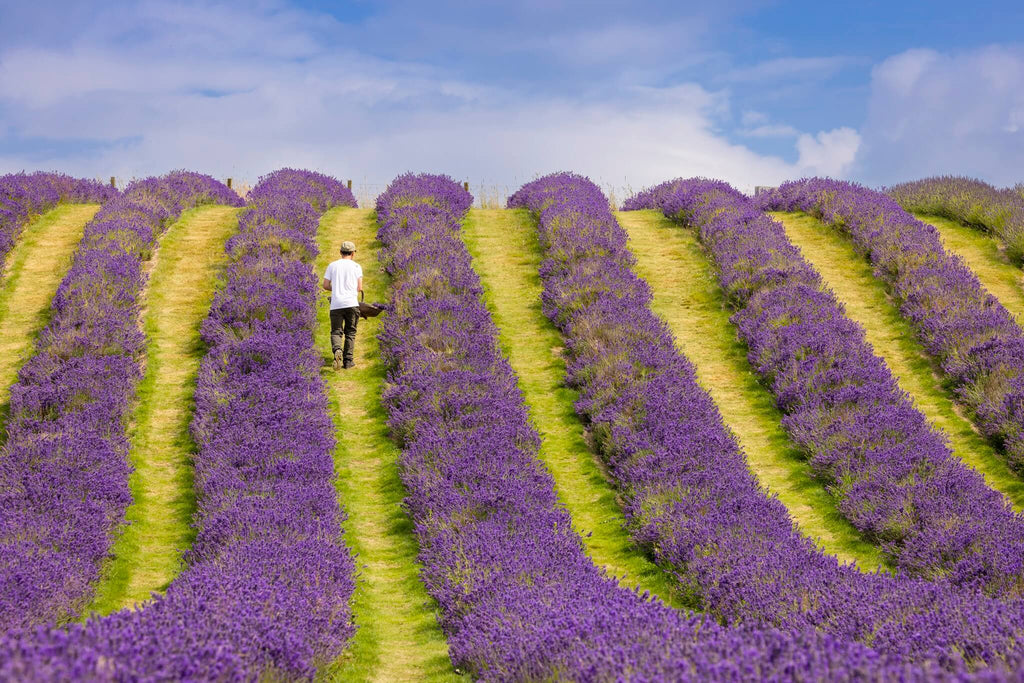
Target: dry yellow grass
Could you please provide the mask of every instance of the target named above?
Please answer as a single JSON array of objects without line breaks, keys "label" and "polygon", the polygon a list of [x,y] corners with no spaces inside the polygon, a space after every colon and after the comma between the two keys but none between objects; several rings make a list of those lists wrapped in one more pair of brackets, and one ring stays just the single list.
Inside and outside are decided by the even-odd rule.
[{"label": "dry yellow grass", "polygon": [[564,503],[591,559],[624,585],[649,591],[672,604],[679,604],[672,580],[635,546],[624,527],[625,520],[615,492],[586,441],[583,426],[572,407],[577,393],[565,386],[565,364],[561,355],[562,337],[541,311],[541,284],[538,273],[541,256],[534,223],[525,210],[472,209],[464,225],[464,236],[484,285],[488,305],[500,332],[500,343],[517,375],[533,424],[543,439],[539,455],[554,477],[559,499]]},{"label": "dry yellow grass", "polygon": [[939,232],[944,246],[947,251],[960,257],[979,279],[985,289],[994,295],[1016,319],[1019,324],[1024,325],[1024,272],[1009,260],[997,241],[990,235],[979,230],[945,218],[917,214],[916,217],[934,226]]},{"label": "dry yellow grass", "polygon": [[845,308],[848,317],[860,324],[876,354],[883,358],[902,389],[908,393],[915,405],[935,427],[944,432],[956,457],[982,474],[989,486],[1003,493],[1016,510],[1024,509],[1024,483],[1011,472],[1003,460],[960,411],[917,339],[911,326],[902,316],[880,280],[874,277],[871,266],[857,251],[849,238],[823,225],[815,218],[804,214],[776,213],[772,216],[782,221],[790,240],[798,246]]},{"label": "dry yellow grass", "polygon": [[[400,504],[406,493],[399,476],[399,451],[387,436],[386,413],[379,401],[385,374],[378,356],[376,334],[381,318],[359,321],[354,369],[334,371],[331,366],[328,307],[325,293],[318,312],[317,346],[324,352],[323,375],[331,393],[338,443],[335,454],[339,501],[349,517],[344,524],[347,544],[357,553],[358,574],[353,609],[358,629],[349,649],[320,676],[337,680],[408,681],[431,681],[457,679],[448,656],[447,643],[436,620],[434,603],[419,580],[418,548],[411,523]],[[386,300],[387,280],[377,263],[376,223],[373,211],[338,207],[324,215],[320,221],[317,278],[331,260],[338,258],[338,246],[342,240],[353,240],[359,248],[355,259],[363,266],[367,302]]]},{"label": "dry yellow grass", "polygon": [[4,278],[0,282],[0,405],[7,405],[10,388],[16,380],[18,371],[32,349],[35,338],[46,322],[51,301],[71,262],[72,256],[82,236],[85,225],[100,208],[94,204],[79,205],[61,205],[33,221],[25,228],[17,243],[8,255]]},{"label": "dry yellow grass", "polygon": [[113,558],[106,566],[90,610],[104,614],[145,601],[152,592],[162,592],[179,571],[182,552],[191,544],[193,533],[190,524],[194,506],[190,458],[194,448],[188,430],[192,414],[195,376],[203,353],[198,330],[210,307],[219,271],[225,258],[224,243],[237,227],[237,208],[209,205],[185,212],[163,237],[144,297],[144,326],[147,336],[146,372],[140,387],[130,435],[132,444],[131,459],[135,470],[130,481],[134,500],[127,512],[128,523],[112,549]]},{"label": "dry yellow grass", "polygon": [[619,212],[616,217],[629,234],[631,249],[638,260],[637,273],[650,284],[654,295],[652,309],[668,323],[682,352],[693,362],[699,383],[708,391],[745,452],[750,469],[768,490],[778,495],[803,534],[815,540],[823,550],[845,561],[855,561],[862,569],[873,569],[884,564],[883,556],[836,509],[833,497],[812,477],[804,458],[782,429],[781,416],[769,391],[761,385],[746,359],[746,346],[738,339],[713,268],[692,230],[682,228],[655,211]]}]

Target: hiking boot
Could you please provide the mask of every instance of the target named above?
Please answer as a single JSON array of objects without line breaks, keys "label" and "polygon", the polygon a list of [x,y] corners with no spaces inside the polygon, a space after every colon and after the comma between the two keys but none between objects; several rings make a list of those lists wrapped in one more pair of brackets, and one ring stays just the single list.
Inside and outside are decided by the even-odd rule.
[{"label": "hiking boot", "polygon": [[333,366],[334,370],[338,370],[342,368],[343,358],[343,353],[340,349],[336,351],[335,350],[334,355]]},{"label": "hiking boot", "polygon": [[345,361],[343,365],[344,370],[345,369],[349,369],[355,367],[355,365],[354,361],[349,360],[351,361]]}]

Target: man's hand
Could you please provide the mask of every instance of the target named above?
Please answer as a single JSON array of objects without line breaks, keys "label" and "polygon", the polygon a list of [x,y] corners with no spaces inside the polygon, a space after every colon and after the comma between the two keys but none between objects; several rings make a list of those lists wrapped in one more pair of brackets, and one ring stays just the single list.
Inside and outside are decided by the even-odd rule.
[{"label": "man's hand", "polygon": [[333,289],[332,288],[330,279],[324,278],[321,285],[324,290],[329,292]]}]

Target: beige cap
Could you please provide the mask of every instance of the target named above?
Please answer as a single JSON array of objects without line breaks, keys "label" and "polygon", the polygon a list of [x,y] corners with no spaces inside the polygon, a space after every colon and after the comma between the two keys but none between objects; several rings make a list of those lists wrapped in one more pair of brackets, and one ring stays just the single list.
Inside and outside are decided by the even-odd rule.
[{"label": "beige cap", "polygon": [[340,250],[343,252],[356,252],[356,247],[354,243],[350,241],[343,241],[340,246]]}]

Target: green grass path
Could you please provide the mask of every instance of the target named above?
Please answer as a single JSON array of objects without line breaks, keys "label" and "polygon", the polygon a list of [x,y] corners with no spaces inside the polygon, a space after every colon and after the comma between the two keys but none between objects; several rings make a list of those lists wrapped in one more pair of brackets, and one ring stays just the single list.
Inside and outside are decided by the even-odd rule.
[{"label": "green grass path", "polygon": [[782,221],[790,240],[797,245],[845,307],[848,316],[864,328],[867,340],[897,378],[900,387],[909,394],[915,405],[933,425],[945,433],[956,457],[982,474],[989,486],[1002,492],[1017,510],[1024,508],[1024,483],[1010,471],[1003,460],[959,410],[917,338],[910,323],[904,319],[881,281],[875,278],[868,260],[859,254],[849,238],[807,214],[773,213],[773,217]]},{"label": "green grass path", "polygon": [[562,336],[541,312],[541,284],[538,272],[541,256],[533,220],[525,210],[473,209],[464,224],[464,237],[485,288],[487,304],[500,331],[500,343],[518,377],[532,421],[542,438],[540,457],[554,476],[558,496],[568,509],[575,530],[582,535],[589,557],[625,585],[649,591],[672,604],[679,605],[671,579],[635,546],[624,527],[624,517],[615,492],[584,437],[584,429],[573,408],[576,392],[564,386],[565,364],[561,356]]},{"label": "green grass path", "polygon": [[1000,301],[1015,318],[1019,324],[1024,325],[1024,272],[1008,260],[996,239],[982,231],[945,218],[915,214],[917,218],[934,226],[939,232],[946,250],[960,257],[979,279],[984,287]]},{"label": "green grass path", "polygon": [[620,212],[616,216],[629,235],[631,248],[637,259],[637,273],[653,288],[653,310],[667,322],[682,353],[694,364],[699,383],[710,393],[728,427],[733,431],[746,455],[748,464],[762,485],[778,496],[804,535],[814,539],[824,551],[869,570],[884,565],[883,555],[837,511],[833,497],[811,474],[805,459],[783,430],[773,395],[761,384],[748,362],[746,345],[739,340],[717,280],[716,271],[692,230],[681,228],[656,210]]},{"label": "green grass path", "polygon": [[[401,507],[405,492],[399,476],[399,451],[387,435],[386,412],[379,401],[385,374],[379,359],[376,336],[380,318],[359,321],[354,370],[333,371],[329,337],[329,312],[325,292],[318,308],[317,344],[324,354],[323,374],[331,395],[338,441],[335,457],[338,496],[348,515],[344,527],[348,544],[357,554],[358,575],[353,607],[358,630],[347,652],[321,675],[335,680],[430,681],[457,679],[448,656],[447,644],[435,618],[435,606],[418,577],[417,546],[412,524]],[[338,257],[338,246],[342,240],[353,240],[359,249],[355,258],[362,266],[367,301],[386,301],[387,281],[378,264],[375,215],[371,210],[336,208],[322,216],[318,238],[320,254],[317,264],[318,283],[327,264]]]},{"label": "green grass path", "polygon": [[208,313],[220,270],[225,259],[224,242],[237,230],[237,208],[221,206],[206,206],[186,211],[162,236],[143,299],[143,323],[147,338],[145,375],[139,386],[130,434],[132,463],[135,468],[130,481],[133,500],[126,513],[128,523],[112,548],[113,559],[106,564],[91,607],[85,611],[105,614],[146,601],[153,592],[163,592],[179,571],[182,552],[190,546],[194,536],[190,523],[195,508],[190,458],[195,448],[188,431],[192,415],[195,378],[203,352],[198,329]]},{"label": "green grass path", "polygon": [[58,286],[69,268],[73,254],[83,234],[85,225],[100,208],[97,204],[63,204],[35,219],[26,226],[16,244],[8,254],[3,277],[0,281],[0,415],[6,423],[10,388],[17,379],[17,373],[33,348],[34,340],[48,320],[50,304]]}]

